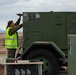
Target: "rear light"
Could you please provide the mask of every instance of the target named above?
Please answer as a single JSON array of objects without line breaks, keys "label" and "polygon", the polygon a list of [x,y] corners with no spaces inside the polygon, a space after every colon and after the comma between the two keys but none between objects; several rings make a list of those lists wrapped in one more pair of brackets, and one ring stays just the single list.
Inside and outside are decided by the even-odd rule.
[{"label": "rear light", "polygon": [[15,60],[11,60],[11,63],[15,63]]}]

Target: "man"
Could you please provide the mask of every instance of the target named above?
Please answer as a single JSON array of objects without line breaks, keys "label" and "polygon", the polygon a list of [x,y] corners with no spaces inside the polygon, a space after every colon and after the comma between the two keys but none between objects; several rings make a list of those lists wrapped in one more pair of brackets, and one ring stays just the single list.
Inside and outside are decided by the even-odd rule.
[{"label": "man", "polygon": [[15,24],[13,21],[13,20],[8,21],[8,24],[6,28],[5,42],[5,48],[7,48],[8,52],[8,58],[15,58],[15,53],[18,46],[18,35],[17,31],[24,26],[22,25],[24,24],[21,24],[19,25],[21,18],[21,16],[19,16],[19,18]]}]

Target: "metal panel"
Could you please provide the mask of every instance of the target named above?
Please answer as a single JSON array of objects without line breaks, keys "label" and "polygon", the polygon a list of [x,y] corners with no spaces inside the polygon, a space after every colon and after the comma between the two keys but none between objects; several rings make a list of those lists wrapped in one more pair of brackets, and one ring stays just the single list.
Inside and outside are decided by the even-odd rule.
[{"label": "metal panel", "polygon": [[68,13],[67,16],[67,29],[68,33],[72,34],[76,34],[76,13]]},{"label": "metal panel", "polygon": [[[65,49],[67,48],[67,39],[66,34],[67,36],[67,30],[66,32],[67,28],[67,24],[66,26],[67,22],[66,24],[67,19],[66,14],[65,12],[34,12],[32,13],[30,12],[32,15],[33,13],[36,14],[35,17],[35,21],[30,22],[29,20],[28,22],[28,14],[29,12],[28,11],[26,16],[26,12],[22,13],[24,14],[23,19],[23,33],[24,37],[25,37],[27,32],[32,31],[30,32],[38,31],[42,33],[43,33],[43,41],[47,41],[51,42],[52,41],[58,46],[60,47],[58,48]],[[24,43],[24,48],[27,44],[28,43]],[[34,36],[34,38],[29,41],[31,41],[36,38]],[[27,42],[27,38],[25,38],[25,42],[26,40]],[[34,41],[35,43],[35,40]]]},{"label": "metal panel", "polygon": [[25,35],[26,39],[27,39],[25,43],[26,43],[26,46],[30,46],[28,45],[35,41],[42,41],[42,37],[43,39],[42,35],[43,36],[41,32],[39,32],[35,31],[37,32],[33,31],[35,32],[30,31],[25,33],[27,34]]},{"label": "metal panel", "polygon": [[68,75],[76,75],[76,35],[70,35],[72,34],[68,35],[69,37],[69,41],[68,46],[69,44],[68,57],[68,70],[69,68],[68,72],[69,70]]}]

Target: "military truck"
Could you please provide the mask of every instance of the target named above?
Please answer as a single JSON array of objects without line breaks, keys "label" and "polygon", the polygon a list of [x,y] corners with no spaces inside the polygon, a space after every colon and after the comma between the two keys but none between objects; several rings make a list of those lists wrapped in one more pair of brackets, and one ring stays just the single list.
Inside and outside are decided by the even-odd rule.
[{"label": "military truck", "polygon": [[43,75],[58,75],[59,72],[62,67],[63,66],[67,66],[68,60],[68,51],[69,47],[68,42],[68,34],[76,34],[76,12],[55,12],[52,11],[48,12],[23,12],[23,49],[24,51],[21,56],[22,56],[22,60],[30,59],[28,60],[30,60],[34,59],[38,61],[42,61],[44,63],[42,68],[43,70]]}]

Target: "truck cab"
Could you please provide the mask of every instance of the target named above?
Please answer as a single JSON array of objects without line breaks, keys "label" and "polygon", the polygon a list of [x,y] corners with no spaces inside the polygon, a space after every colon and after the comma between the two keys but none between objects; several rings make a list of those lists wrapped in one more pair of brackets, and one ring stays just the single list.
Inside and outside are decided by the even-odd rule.
[{"label": "truck cab", "polygon": [[28,59],[34,59],[39,61],[43,61],[44,62],[43,69],[43,75],[58,75],[59,72],[61,67],[65,65],[68,61],[67,62],[68,58],[68,47],[69,49],[68,40],[68,34],[76,34],[76,12],[23,12],[23,38],[24,40],[23,45],[24,51],[22,55],[22,58],[23,60]]}]

